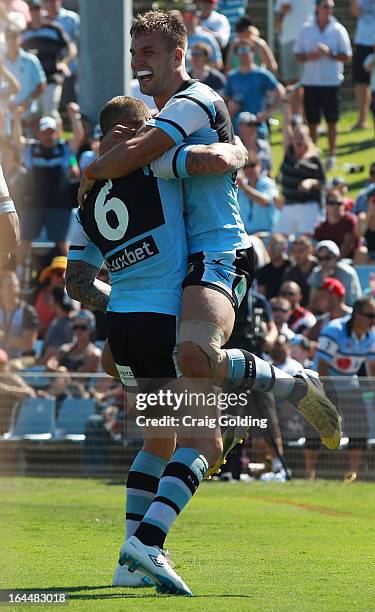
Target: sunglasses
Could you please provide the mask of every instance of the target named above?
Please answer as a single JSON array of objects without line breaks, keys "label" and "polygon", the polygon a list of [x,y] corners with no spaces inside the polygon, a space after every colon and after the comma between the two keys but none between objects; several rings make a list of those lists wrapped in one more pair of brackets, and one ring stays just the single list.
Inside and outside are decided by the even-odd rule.
[{"label": "sunglasses", "polygon": [[192,53],[191,51],[191,57],[201,57],[206,56],[208,55],[204,52],[197,51],[193,51]]},{"label": "sunglasses", "polygon": [[65,270],[53,270],[52,273],[53,275],[58,277],[59,278],[63,278],[65,275]]},{"label": "sunglasses", "polygon": [[332,206],[337,205],[339,206],[343,204],[343,202],[338,200],[327,200],[326,203],[327,206]]},{"label": "sunglasses", "polygon": [[76,324],[74,325],[73,326],[73,330],[81,330],[85,331],[89,329],[86,325]]},{"label": "sunglasses", "polygon": [[287,313],[289,312],[289,310],[281,307],[273,306],[272,307],[272,311],[276,312],[280,312]]},{"label": "sunglasses", "polygon": [[238,46],[234,51],[234,52],[236,55],[241,54],[246,54],[252,52],[252,48],[249,46]]},{"label": "sunglasses", "polygon": [[328,261],[332,259],[332,256],[330,255],[326,255],[328,256],[319,256],[317,257],[318,261]]},{"label": "sunglasses", "polygon": [[375,321],[375,313],[364,312],[360,312],[358,313],[370,320]]}]

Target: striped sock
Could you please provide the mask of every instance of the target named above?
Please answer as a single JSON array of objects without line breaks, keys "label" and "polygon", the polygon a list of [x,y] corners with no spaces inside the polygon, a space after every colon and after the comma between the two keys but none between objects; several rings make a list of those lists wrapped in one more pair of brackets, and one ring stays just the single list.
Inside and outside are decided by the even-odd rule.
[{"label": "striped sock", "polygon": [[132,536],[139,526],[143,518],[150,506],[157,492],[160,478],[164,471],[168,461],[144,451],[140,451],[137,455],[129,471],[126,487],[126,521],[125,525],[126,539]]},{"label": "striped sock", "polygon": [[180,448],[175,452],[167,466],[160,481],[156,496],[135,534],[145,545],[163,547],[165,539],[173,524],[179,514],[190,500],[207,472],[208,464],[205,458],[192,448]]}]

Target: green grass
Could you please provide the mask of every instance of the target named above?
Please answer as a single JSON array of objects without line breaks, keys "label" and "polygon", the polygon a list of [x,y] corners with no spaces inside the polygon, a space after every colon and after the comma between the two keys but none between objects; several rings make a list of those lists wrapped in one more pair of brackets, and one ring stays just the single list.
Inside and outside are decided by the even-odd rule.
[{"label": "green grass", "polygon": [[[229,610],[280,611],[317,611],[374,610],[373,544],[375,535],[375,502],[374,485],[361,483],[346,486],[340,483],[295,481],[284,485],[271,483],[204,483],[191,503],[177,521],[167,541],[176,569],[194,592],[195,599],[155,595],[153,589],[140,590],[111,588],[111,577],[122,538],[123,512],[123,487],[92,480],[2,478],[0,482],[1,500],[0,532],[1,552],[0,587],[5,589],[45,589],[60,588],[70,595],[69,610],[194,610],[222,612]],[[55,605],[43,609],[56,609]]]},{"label": "green grass", "polygon": [[[353,111],[344,113],[339,121],[338,128],[339,133],[337,144],[337,166],[335,170],[329,172],[328,177],[331,178],[335,176],[344,176],[348,182],[350,195],[354,197],[363,187],[368,179],[370,162],[375,161],[374,138],[374,130],[371,124],[372,120],[370,116],[368,121],[370,127],[366,130],[352,130],[352,126],[356,123],[357,117],[357,113]],[[283,157],[282,138],[282,132],[274,129],[272,136],[272,150],[275,172],[277,173]],[[353,174],[345,174],[343,166],[345,163],[364,164],[364,172]],[[326,136],[322,136],[319,140],[318,145],[323,153],[323,159],[327,154],[327,140]]]}]

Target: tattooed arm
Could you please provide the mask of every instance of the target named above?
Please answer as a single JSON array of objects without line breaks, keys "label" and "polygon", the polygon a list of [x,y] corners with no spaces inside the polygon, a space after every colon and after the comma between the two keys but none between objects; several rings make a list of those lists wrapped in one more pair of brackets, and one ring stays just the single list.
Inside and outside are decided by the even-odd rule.
[{"label": "tattooed arm", "polygon": [[208,175],[231,174],[243,167],[246,163],[248,158],[248,151],[236,135],[232,144],[222,143],[217,143],[210,145],[195,145],[189,150],[186,161],[186,170],[189,175]]},{"label": "tattooed arm", "polygon": [[67,291],[70,297],[92,308],[104,311],[105,313],[108,304],[111,291],[111,285],[97,279],[96,277],[99,271],[98,268],[82,261],[68,260],[66,275],[66,285]]}]

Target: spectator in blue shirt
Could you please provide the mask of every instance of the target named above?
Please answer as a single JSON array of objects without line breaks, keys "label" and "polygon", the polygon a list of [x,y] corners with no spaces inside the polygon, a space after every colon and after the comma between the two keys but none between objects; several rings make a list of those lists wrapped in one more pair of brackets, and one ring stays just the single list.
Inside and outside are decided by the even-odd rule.
[{"label": "spectator in blue shirt", "polygon": [[188,39],[188,48],[186,58],[186,65],[188,72],[190,67],[190,54],[194,45],[202,42],[208,45],[210,51],[209,64],[214,68],[221,70],[223,67],[223,62],[222,53],[219,45],[214,36],[202,28],[199,24],[199,17],[197,9],[194,5],[186,5],[181,8],[182,19],[187,31]]},{"label": "spectator in blue shirt", "polygon": [[369,174],[368,183],[364,189],[359,193],[352,211],[353,213],[358,214],[363,212],[367,212],[368,206],[368,197],[369,193],[373,190],[375,183],[375,162],[372,162],[369,169]]},{"label": "spectator in blue shirt", "polygon": [[[349,453],[350,469],[345,478],[346,482],[351,482],[355,479],[361,464],[363,452],[367,447],[368,430],[367,411],[363,403],[362,394],[358,378],[361,368],[365,364],[368,375],[375,376],[375,301],[373,297],[366,296],[356,301],[353,307],[352,315],[333,320],[321,331],[318,341],[318,348],[315,359],[315,366],[320,375],[330,377],[330,386],[342,411],[344,432],[349,438]],[[315,478],[318,455],[319,442],[308,428],[307,433],[305,457],[307,471],[310,478]]]},{"label": "spectator in blue shirt", "polygon": [[[285,93],[284,87],[279,82],[272,73],[265,69],[257,67],[254,63],[253,59],[254,55],[251,40],[247,42],[239,42],[234,46],[234,50],[239,59],[239,68],[228,73],[227,78],[227,85],[225,91],[225,97],[228,105],[228,109],[234,122],[235,131],[237,131],[238,125],[238,115],[242,112],[249,112],[255,114],[260,124],[258,130],[258,134],[267,137],[268,133],[266,122],[277,109]],[[272,101],[270,104],[270,97]]]},{"label": "spectator in blue shirt", "polygon": [[277,221],[280,215],[277,205],[278,193],[275,181],[262,173],[261,163],[258,157],[253,155],[249,157],[248,161],[243,170],[237,177],[237,182],[239,189],[239,200],[241,216],[248,234],[259,232],[272,232]]}]

